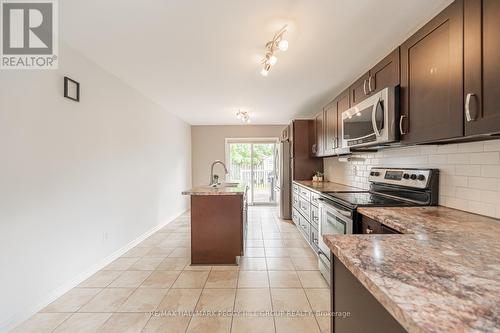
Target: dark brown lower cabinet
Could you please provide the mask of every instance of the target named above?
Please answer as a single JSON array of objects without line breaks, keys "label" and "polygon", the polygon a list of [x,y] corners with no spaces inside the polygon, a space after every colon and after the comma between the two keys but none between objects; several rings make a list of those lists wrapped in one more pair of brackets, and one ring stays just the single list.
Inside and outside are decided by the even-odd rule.
[{"label": "dark brown lower cabinet", "polygon": [[433,142],[461,137],[464,135],[463,98],[463,0],[456,0],[405,42],[401,45],[401,96],[402,100],[400,125],[402,131],[401,139],[403,143],[420,143]]},{"label": "dark brown lower cabinet", "polygon": [[350,313],[350,316],[332,316],[331,325],[332,332],[337,333],[358,333],[362,332],[379,333],[400,333],[407,332],[396,320],[375,298],[359,281],[332,253],[333,262],[331,278],[332,284],[331,293],[332,313]]},{"label": "dark brown lower cabinet", "polygon": [[196,265],[237,264],[237,257],[243,255],[243,239],[246,220],[245,202],[243,195],[191,195],[191,264]]},{"label": "dark brown lower cabinet", "polygon": [[465,109],[465,135],[470,136],[496,133],[500,133],[500,12],[500,0],[465,0],[464,7],[464,87]]}]

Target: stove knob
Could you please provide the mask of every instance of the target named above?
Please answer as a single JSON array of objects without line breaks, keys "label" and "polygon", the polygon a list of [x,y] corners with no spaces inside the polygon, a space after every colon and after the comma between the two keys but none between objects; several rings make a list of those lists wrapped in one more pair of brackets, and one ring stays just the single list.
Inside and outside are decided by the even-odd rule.
[{"label": "stove knob", "polygon": [[410,178],[412,180],[416,180],[417,179],[417,175],[416,174],[412,174]]},{"label": "stove knob", "polygon": [[409,179],[410,177],[410,175],[408,174],[404,174],[403,177],[405,179]]},{"label": "stove knob", "polygon": [[374,172],[374,176],[378,177],[379,175],[380,177],[380,172]]},{"label": "stove knob", "polygon": [[417,179],[420,181],[423,181],[427,178],[423,175],[419,175]]}]

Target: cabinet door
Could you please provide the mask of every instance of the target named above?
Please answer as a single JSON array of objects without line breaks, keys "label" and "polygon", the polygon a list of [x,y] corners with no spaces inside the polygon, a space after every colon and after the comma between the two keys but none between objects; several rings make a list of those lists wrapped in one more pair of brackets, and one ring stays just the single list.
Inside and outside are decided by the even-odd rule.
[{"label": "cabinet door", "polygon": [[500,0],[465,0],[464,45],[464,76],[465,120],[465,135],[471,135],[486,134],[500,132],[500,19]]},{"label": "cabinet door", "polygon": [[382,232],[382,224],[365,216],[362,216],[361,223],[361,233],[364,234],[381,234]]},{"label": "cabinet door", "polygon": [[324,155],[333,155],[337,147],[338,137],[338,128],[337,105],[337,100],[335,100],[330,103],[324,108],[325,136],[324,151]]},{"label": "cabinet door", "polygon": [[463,136],[463,18],[462,0],[456,0],[404,43],[401,47],[401,91],[402,95],[401,122],[402,132],[401,140],[405,143],[413,143],[432,142],[459,137]]},{"label": "cabinet door", "polygon": [[341,145],[343,133],[342,128],[342,113],[350,108],[350,104],[349,89],[348,89],[343,92],[337,97],[337,114],[338,132],[337,147],[338,149]]},{"label": "cabinet door", "polygon": [[368,97],[369,95],[368,87],[369,73],[366,73],[355,82],[349,87],[350,101],[350,105],[354,106],[356,104],[362,101]]},{"label": "cabinet door", "polygon": [[395,50],[370,70],[370,76],[368,82],[368,89],[370,92],[370,94],[378,92],[384,88],[392,86],[396,86],[400,84],[400,52],[399,47]]},{"label": "cabinet door", "polygon": [[314,119],[315,127],[315,142],[312,149],[314,156],[319,156],[317,157],[323,156],[324,152],[324,114],[322,110],[321,112],[316,115]]}]

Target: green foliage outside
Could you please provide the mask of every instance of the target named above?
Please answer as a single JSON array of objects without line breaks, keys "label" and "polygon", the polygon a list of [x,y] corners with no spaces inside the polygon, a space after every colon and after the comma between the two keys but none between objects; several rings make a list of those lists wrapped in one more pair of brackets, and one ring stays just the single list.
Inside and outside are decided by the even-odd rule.
[{"label": "green foliage outside", "polygon": [[[238,165],[251,165],[251,144],[230,144],[231,153],[231,159],[233,164]],[[265,158],[273,155],[274,144],[254,144],[253,149],[253,165],[257,166],[261,165]]]}]

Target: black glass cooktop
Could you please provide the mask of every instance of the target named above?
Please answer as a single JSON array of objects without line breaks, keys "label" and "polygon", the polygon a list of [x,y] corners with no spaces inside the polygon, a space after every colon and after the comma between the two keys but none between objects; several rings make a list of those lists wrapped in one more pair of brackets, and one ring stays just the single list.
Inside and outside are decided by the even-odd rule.
[{"label": "black glass cooktop", "polygon": [[335,201],[339,201],[350,206],[356,207],[363,206],[408,206],[413,205],[406,201],[394,199],[388,197],[373,193],[369,192],[353,192],[335,193],[329,192],[331,193],[325,193],[326,195]]}]

